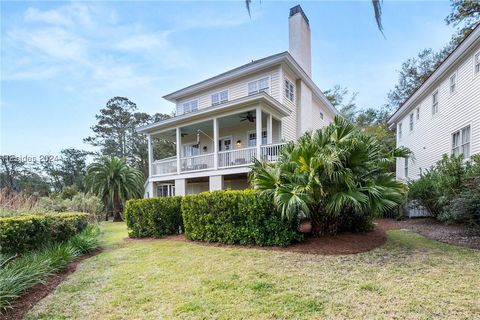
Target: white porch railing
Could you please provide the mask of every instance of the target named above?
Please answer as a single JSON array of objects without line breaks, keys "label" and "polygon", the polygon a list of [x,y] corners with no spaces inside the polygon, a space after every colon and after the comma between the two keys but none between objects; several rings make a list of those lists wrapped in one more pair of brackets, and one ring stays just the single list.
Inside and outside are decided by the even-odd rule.
[{"label": "white porch railing", "polygon": [[287,143],[278,143],[276,144],[262,145],[261,148],[261,160],[271,162],[277,162],[282,149],[286,144]]},{"label": "white porch railing", "polygon": [[214,155],[215,154],[212,153],[208,154],[194,156],[181,158],[180,161],[180,168],[182,172],[191,171],[197,171],[201,170],[210,169],[214,167]]},{"label": "white porch railing", "polygon": [[228,167],[247,165],[253,163],[253,158],[256,157],[256,147],[249,147],[251,148],[236,149],[234,150],[222,151],[218,153],[218,159],[219,163],[218,166],[223,168]]},{"label": "white porch railing", "polygon": [[[253,163],[253,158],[257,157],[257,147],[250,147],[248,148],[238,149],[218,152],[218,168],[225,168],[249,165]],[[214,167],[214,153],[186,157],[180,158],[180,172],[186,172],[213,169]],[[153,175],[160,175],[173,174],[177,173],[177,160],[175,156],[170,158],[154,161],[152,168]],[[260,149],[261,151],[260,157],[262,161],[274,162],[278,160],[282,148],[284,147],[285,143],[278,143],[276,144],[262,145]]]},{"label": "white porch railing", "polygon": [[176,173],[177,171],[177,162],[176,157],[169,157],[171,158],[166,158],[161,160],[157,160],[153,162],[152,169],[152,174],[155,175],[162,175]]}]

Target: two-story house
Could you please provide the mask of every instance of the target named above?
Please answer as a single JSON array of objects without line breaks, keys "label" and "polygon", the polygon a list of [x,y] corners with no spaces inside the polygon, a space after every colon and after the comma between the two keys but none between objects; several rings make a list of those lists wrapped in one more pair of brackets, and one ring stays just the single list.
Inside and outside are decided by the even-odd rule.
[{"label": "two-story house", "polygon": [[[149,176],[146,183],[145,196],[149,197],[192,194],[210,190],[233,189],[244,189],[248,187],[248,173],[253,159],[257,158],[266,161],[276,161],[278,154],[285,142],[295,140],[306,131],[317,129],[329,124],[338,112],[311,79],[311,47],[309,22],[300,5],[290,9],[289,22],[289,51],[273,55],[247,64],[163,96],[176,105],[176,116],[166,120],[138,128],[139,132],[146,134],[149,142]],[[153,159],[153,136],[175,143],[177,155],[166,159]]]},{"label": "two-story house", "polygon": [[417,180],[425,170],[429,169],[446,154],[463,155],[464,159],[469,159],[471,155],[480,153],[480,24],[472,32],[437,68],[423,84],[416,90],[390,118],[388,122],[392,129],[396,129],[397,141],[397,146],[404,146],[412,150],[412,156],[408,158],[398,158],[396,166],[396,175],[398,179],[407,180]]}]

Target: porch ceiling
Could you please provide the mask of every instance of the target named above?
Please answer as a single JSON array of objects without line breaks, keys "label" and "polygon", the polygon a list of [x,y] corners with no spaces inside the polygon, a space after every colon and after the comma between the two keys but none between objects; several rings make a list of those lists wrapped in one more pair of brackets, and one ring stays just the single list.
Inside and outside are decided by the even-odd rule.
[{"label": "porch ceiling", "polygon": [[[272,113],[275,117],[280,118],[290,114],[289,110],[279,102],[267,94],[264,93],[254,95],[245,97],[230,101],[221,105],[205,108],[191,113],[178,116],[159,122],[149,125],[137,128],[137,131],[148,134],[152,134],[172,130],[176,127],[180,126],[184,127],[199,124],[217,117],[223,119],[222,121],[232,121],[232,124],[235,120],[235,116],[237,117],[242,113],[253,110],[257,106],[261,106],[263,111]],[[229,120],[227,119],[232,115],[235,115]]]}]

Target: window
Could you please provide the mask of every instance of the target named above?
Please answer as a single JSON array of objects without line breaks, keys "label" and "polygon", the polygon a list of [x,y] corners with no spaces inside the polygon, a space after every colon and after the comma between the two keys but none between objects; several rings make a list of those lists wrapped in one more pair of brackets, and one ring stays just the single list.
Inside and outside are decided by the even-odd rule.
[{"label": "window", "polygon": [[224,90],[224,91],[219,92],[211,95],[212,106],[218,105],[222,103],[224,103],[228,101],[228,90]]},{"label": "window", "polygon": [[450,76],[450,94],[451,94],[455,93],[456,89],[456,74],[454,74]]},{"label": "window", "polygon": [[292,83],[289,80],[285,79],[285,95],[289,100],[293,102],[294,100],[294,87]]},{"label": "window", "polygon": [[413,131],[414,125],[414,113],[411,113],[410,116],[409,123],[410,131]]},{"label": "window", "polygon": [[248,83],[248,94],[250,95],[255,94],[261,92],[267,92],[269,89],[269,79],[270,78],[267,77],[254,81]]},{"label": "window", "polygon": [[323,121],[324,118],[324,116],[323,112],[320,112],[320,117]]},{"label": "window", "polygon": [[[256,132],[254,131],[250,131],[248,134],[248,147],[255,147],[256,145]],[[267,132],[264,128],[264,130],[262,130],[262,143],[260,144],[264,145],[267,144]]]},{"label": "window", "polygon": [[420,110],[418,107],[416,110],[416,119],[419,120],[420,118]]},{"label": "window", "polygon": [[193,100],[182,104],[182,109],[180,113],[178,114],[184,114],[192,112],[198,110],[198,102],[197,100]]},{"label": "window", "polygon": [[434,114],[438,113],[438,90],[432,94],[432,114]]},{"label": "window", "polygon": [[453,133],[452,136],[452,155],[458,156],[462,154],[464,159],[468,159],[470,156],[470,126],[466,126],[460,130]]},{"label": "window", "polygon": [[163,197],[174,196],[175,194],[175,186],[172,184],[163,184],[157,186],[157,197]]},{"label": "window", "polygon": [[476,55],[475,53],[474,61],[474,65],[475,75],[479,74],[480,72],[480,53],[479,51]]},{"label": "window", "polygon": [[399,123],[398,126],[398,139],[400,140],[402,137],[402,123]]},{"label": "window", "polygon": [[405,158],[404,159],[404,174],[405,178],[408,178],[409,170],[409,158],[407,157]]}]

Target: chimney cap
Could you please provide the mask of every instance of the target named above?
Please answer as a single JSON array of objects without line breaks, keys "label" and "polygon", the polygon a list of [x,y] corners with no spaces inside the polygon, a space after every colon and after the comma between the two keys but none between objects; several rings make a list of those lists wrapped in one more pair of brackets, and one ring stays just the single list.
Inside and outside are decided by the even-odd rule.
[{"label": "chimney cap", "polygon": [[300,5],[293,6],[290,10],[289,18],[293,16],[298,13],[300,13],[303,17],[308,25],[309,25],[309,21]]}]

